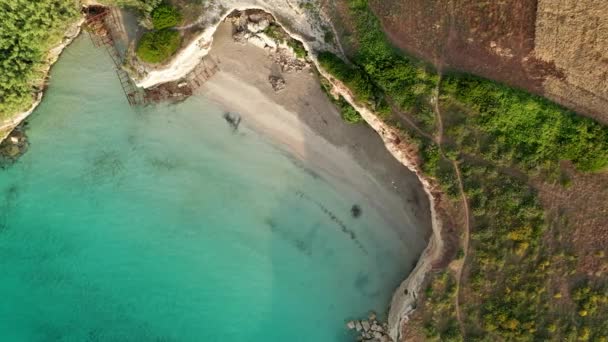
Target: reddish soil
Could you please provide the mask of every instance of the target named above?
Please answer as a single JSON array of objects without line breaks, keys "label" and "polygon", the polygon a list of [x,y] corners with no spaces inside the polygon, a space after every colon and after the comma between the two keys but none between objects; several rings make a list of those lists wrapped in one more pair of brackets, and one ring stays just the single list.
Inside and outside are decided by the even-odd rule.
[{"label": "reddish soil", "polygon": [[553,64],[540,61],[533,57],[536,12],[537,0],[482,1],[478,0],[371,0],[370,4],[372,9],[381,20],[383,26],[392,42],[405,51],[417,57],[434,63],[440,70],[451,69],[469,72],[541,94],[543,80],[549,74],[561,77],[561,72],[557,70]]}]

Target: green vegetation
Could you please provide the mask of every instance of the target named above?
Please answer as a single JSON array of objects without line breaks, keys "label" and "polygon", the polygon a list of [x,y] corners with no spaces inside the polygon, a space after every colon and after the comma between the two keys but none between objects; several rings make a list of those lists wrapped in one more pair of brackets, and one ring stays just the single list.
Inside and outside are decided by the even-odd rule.
[{"label": "green vegetation", "polygon": [[581,117],[548,101],[530,94],[469,75],[451,75],[442,80],[442,93],[466,107],[470,113],[462,124],[463,131],[472,126],[466,134],[480,135],[484,135],[485,146],[478,147],[486,158],[497,162],[508,163],[515,162],[527,169],[548,165],[555,168],[560,160],[571,160],[581,171],[598,171],[608,166],[608,129],[590,119]]},{"label": "green vegetation", "polygon": [[365,121],[360,114],[340,95],[339,99],[334,101],[334,102],[340,111],[341,116],[343,120],[349,123],[360,123]]},{"label": "green vegetation", "polygon": [[358,66],[345,63],[342,59],[329,52],[321,52],[318,57],[319,62],[322,67],[347,85],[351,89],[357,100],[369,106],[378,112],[384,114],[388,114],[390,110],[384,98],[381,90],[374,84],[369,76],[362,70]]},{"label": "green vegetation", "polygon": [[456,294],[456,283],[454,277],[448,272],[442,272],[435,275],[426,289],[424,293],[425,304],[426,308],[432,310],[433,314],[423,327],[424,332],[428,340],[433,341],[460,341],[459,326],[454,314],[455,309],[454,302]]},{"label": "green vegetation", "polygon": [[341,96],[337,99],[331,94],[331,90],[332,86],[326,79],[320,77],[321,83],[321,88],[328,97],[340,111],[341,118],[345,121],[349,123],[355,124],[365,122],[362,116]]},{"label": "green vegetation", "polygon": [[47,52],[53,46],[60,43],[65,31],[70,24],[74,22],[78,14],[78,3],[72,0],[42,0],[38,1],[22,0],[4,0],[0,6],[0,119],[5,119],[16,113],[27,109],[34,101],[33,95],[43,83]]},{"label": "green vegetation", "polygon": [[142,13],[146,16],[149,16],[155,8],[159,6],[164,0],[102,0],[101,2],[108,5],[114,5],[122,7],[129,7],[137,10]]},{"label": "green vegetation", "polygon": [[181,38],[180,37],[179,32],[169,29],[164,29],[162,30],[158,30],[147,32],[143,35],[137,47],[136,51],[137,55],[142,61],[150,63],[160,63],[166,60],[177,51],[180,45]]},{"label": "green vegetation", "polygon": [[170,29],[183,21],[183,17],[178,9],[160,0],[105,0],[104,3],[124,7],[130,7],[140,12],[140,25],[154,30],[147,32],[143,35],[138,43],[135,53],[140,60],[149,63],[161,63],[165,61],[175,53],[180,46],[181,42],[181,37],[178,31]]},{"label": "green vegetation", "polygon": [[156,30],[160,30],[173,27],[180,23],[182,19],[182,16],[178,10],[174,7],[164,4],[162,4],[157,7],[151,12],[151,17],[153,25]]},{"label": "green vegetation", "polygon": [[304,45],[299,41],[294,39],[290,39],[287,41],[287,45],[292,48],[297,58],[304,58],[307,56],[307,52],[304,47]]},{"label": "green vegetation", "polygon": [[304,58],[307,56],[307,52],[303,44],[299,41],[291,37],[279,26],[273,23],[272,23],[262,32],[276,41],[286,44],[294,50],[294,52],[298,58]]},{"label": "green vegetation", "polygon": [[[539,97],[471,75],[451,74],[441,78],[428,66],[394,49],[383,34],[378,20],[369,9],[366,0],[349,0],[350,19],[355,23],[354,53],[348,63],[327,51],[318,55],[321,66],[349,87],[359,102],[374,108],[387,123],[401,129],[411,142],[418,144],[423,171],[436,180],[457,205],[461,205],[462,197],[455,167],[460,170],[464,190],[470,209],[470,237],[464,276],[458,294],[453,285],[455,280],[448,272],[433,276],[426,292],[420,330],[429,340],[446,341],[482,340],[607,340],[608,328],[605,318],[608,313],[608,285],[598,281],[580,285],[587,275],[577,273],[576,258],[570,252],[569,241],[561,238],[562,223],[547,220],[536,191],[529,184],[530,179],[568,185],[560,170],[560,161],[571,160],[580,172],[601,171],[608,167],[608,128]],[[442,117],[443,134],[440,147],[432,137],[437,136],[436,103]],[[455,298],[460,295],[463,331],[455,315]],[[571,295],[562,297],[562,288],[567,288]]]}]

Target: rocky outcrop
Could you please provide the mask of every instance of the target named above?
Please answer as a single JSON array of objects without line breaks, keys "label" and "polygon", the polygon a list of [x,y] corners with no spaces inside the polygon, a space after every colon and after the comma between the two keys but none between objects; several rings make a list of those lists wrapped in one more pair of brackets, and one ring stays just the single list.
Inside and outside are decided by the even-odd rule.
[{"label": "rocky outcrop", "polygon": [[153,68],[149,66],[147,70],[140,70],[137,74],[136,84],[140,87],[147,88],[166,82],[179,80],[194,69],[200,60],[209,53],[213,40],[213,36],[219,24],[235,12],[242,12],[248,10],[258,10],[259,20],[254,16],[249,18],[255,31],[264,26],[260,23],[267,14],[275,20],[280,17],[282,24],[288,24],[291,33],[297,32],[297,37],[308,49],[337,51],[333,44],[325,42],[324,36],[326,27],[332,27],[328,18],[319,11],[306,10],[293,5],[291,1],[277,0],[224,0],[220,1],[208,1],[202,15],[194,24],[204,28],[189,44],[164,65]]},{"label": "rocky outcrop", "polygon": [[348,329],[356,332],[358,341],[383,342],[391,342],[393,341],[389,335],[388,323],[382,323],[377,320],[377,316],[375,312],[370,312],[368,319],[364,320],[359,320],[349,321],[346,325]]},{"label": "rocky outcrop", "polygon": [[[285,43],[286,39],[291,39],[287,33],[278,25],[270,14],[257,10],[234,13],[230,18],[232,22],[234,30],[233,37],[234,41],[243,44],[251,44],[265,50],[273,63],[279,67],[281,73],[298,72],[305,70],[310,70],[310,62],[305,58],[299,58],[292,47]],[[270,74],[268,79],[274,91],[278,92],[286,88],[286,81],[280,73]],[[264,32],[270,28],[276,37],[271,37]]]}]

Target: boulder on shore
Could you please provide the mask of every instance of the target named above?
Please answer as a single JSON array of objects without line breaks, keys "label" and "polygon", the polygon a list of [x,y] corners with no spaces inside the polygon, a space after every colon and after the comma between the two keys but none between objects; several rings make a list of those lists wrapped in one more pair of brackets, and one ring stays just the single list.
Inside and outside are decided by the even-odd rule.
[{"label": "boulder on shore", "polygon": [[370,330],[371,326],[370,327],[370,322],[366,320],[362,320],[364,321],[361,321],[361,325],[362,325],[364,331],[367,332]]},{"label": "boulder on shore", "polygon": [[355,322],[353,321],[348,321],[346,325],[349,330],[354,330],[355,328]]},{"label": "boulder on shore", "polygon": [[362,326],[360,321],[355,321],[355,328],[357,332],[361,332],[362,330]]},{"label": "boulder on shore", "polygon": [[281,77],[280,76],[270,75],[269,77],[269,81],[272,87],[275,92],[278,92],[286,88],[286,84],[285,80]]},{"label": "boulder on shore", "polygon": [[253,22],[249,21],[247,24],[247,30],[253,33],[256,33],[264,31],[270,24],[270,23],[267,19],[263,19],[258,22]]}]

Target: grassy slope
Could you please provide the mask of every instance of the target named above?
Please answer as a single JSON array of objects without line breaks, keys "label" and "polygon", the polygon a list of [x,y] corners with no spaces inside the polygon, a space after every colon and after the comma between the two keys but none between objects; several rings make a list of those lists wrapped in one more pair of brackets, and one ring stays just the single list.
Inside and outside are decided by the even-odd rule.
[{"label": "grassy slope", "polygon": [[[395,50],[387,41],[365,0],[347,0],[350,20],[355,23],[357,47],[349,65],[327,53],[319,55],[323,66],[348,85],[360,101],[376,109],[388,123],[404,129],[404,133],[418,142],[426,174],[435,178],[456,201],[461,198],[453,165],[458,165],[472,214],[470,246],[460,289],[456,285],[456,273],[447,271],[432,276],[415,326],[409,326],[431,340],[486,340],[509,339],[527,340],[564,339],[599,340],[608,335],[608,325],[602,318],[608,314],[608,287],[604,279],[589,277],[576,269],[576,251],[553,240],[555,226],[549,220],[530,181],[555,182],[560,180],[560,161],[570,160],[580,172],[599,172],[608,166],[608,128],[600,125],[536,96],[470,75],[454,74],[438,76],[430,67]],[[455,306],[459,295],[461,321],[457,321]],[[433,101],[438,91],[438,113],[433,113]],[[412,121],[424,132],[424,136],[410,126]],[[443,125],[440,132],[437,114],[441,116]]]}]

